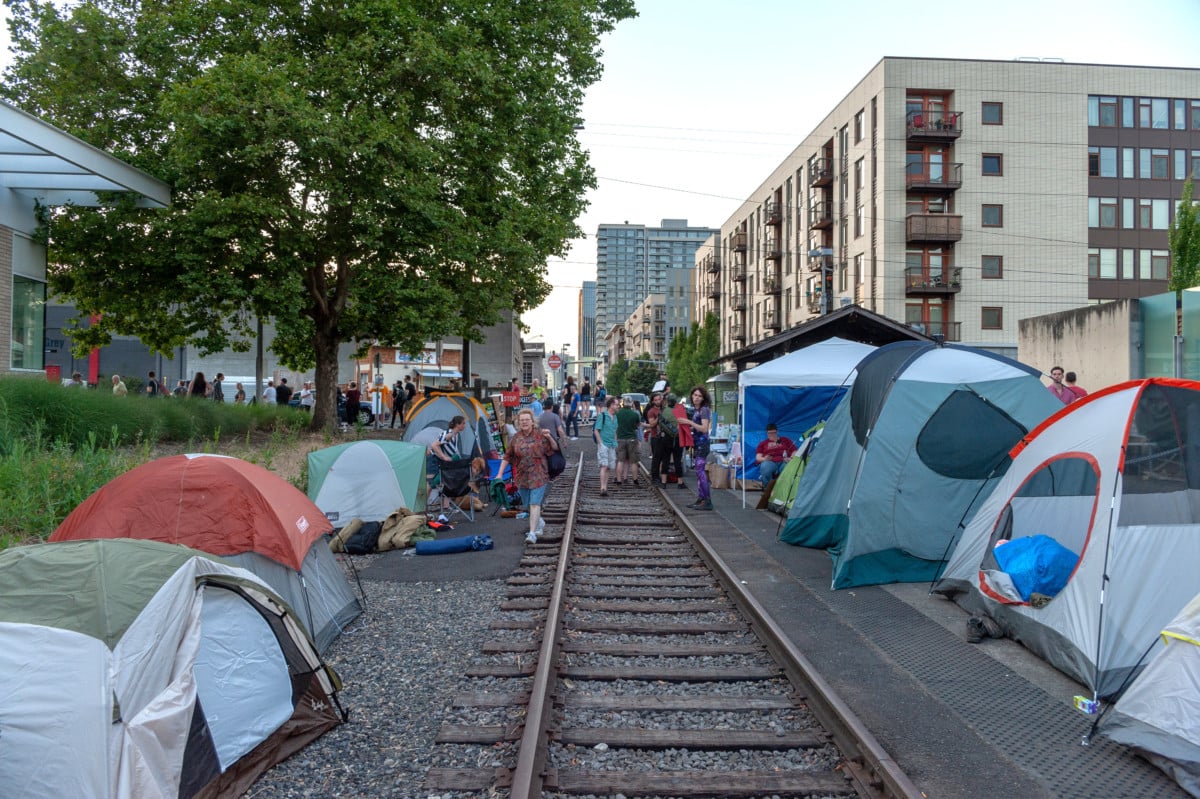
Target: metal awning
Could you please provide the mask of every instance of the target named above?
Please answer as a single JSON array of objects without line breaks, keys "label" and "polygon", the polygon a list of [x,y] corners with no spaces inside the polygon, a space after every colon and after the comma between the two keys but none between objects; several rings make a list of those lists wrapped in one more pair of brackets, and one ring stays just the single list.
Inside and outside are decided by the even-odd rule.
[{"label": "metal awning", "polygon": [[164,182],[5,102],[0,101],[0,186],[29,197],[47,206],[69,204],[94,206],[99,204],[96,191],[128,191],[139,195],[138,204],[144,207],[168,207],[171,199],[170,187]]},{"label": "metal awning", "polygon": [[462,377],[461,373],[456,368],[450,367],[424,366],[419,366],[416,371],[422,376],[427,377],[436,377],[458,379]]}]

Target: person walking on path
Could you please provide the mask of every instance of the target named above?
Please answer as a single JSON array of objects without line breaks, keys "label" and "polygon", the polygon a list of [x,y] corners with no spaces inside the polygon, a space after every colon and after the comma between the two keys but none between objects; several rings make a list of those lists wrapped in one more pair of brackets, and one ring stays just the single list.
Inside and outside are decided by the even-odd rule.
[{"label": "person walking on path", "polygon": [[777,426],[773,423],[769,423],[766,427],[767,438],[758,444],[756,448],[756,462],[759,466],[760,472],[760,479],[765,489],[768,484],[782,471],[783,465],[796,452],[797,448],[790,438],[779,436]]},{"label": "person walking on path", "polygon": [[681,429],[686,426],[691,429],[693,440],[693,455],[697,484],[697,501],[687,506],[699,510],[712,510],[711,494],[706,472],[706,461],[709,450],[709,433],[711,422],[711,401],[706,388],[698,385],[691,392],[693,411],[690,419],[681,420]]},{"label": "person walking on path", "polygon": [[1076,381],[1077,377],[1075,372],[1071,371],[1065,373],[1064,383],[1066,388],[1075,395],[1075,399],[1081,399],[1088,395],[1088,390],[1076,385]]},{"label": "person walking on path", "polygon": [[566,426],[569,431],[573,429],[573,433],[570,437],[570,441],[578,440],[579,435],[580,413],[580,394],[572,385],[569,394],[569,405],[568,405]]},{"label": "person walking on path", "polygon": [[593,399],[591,382],[585,378],[580,391],[580,411],[585,425],[591,422],[594,418],[594,410],[592,404]]},{"label": "person walking on path", "polygon": [[512,479],[520,494],[522,506],[528,510],[529,530],[525,536],[527,543],[536,543],[538,536],[544,529],[544,522],[541,517],[541,510],[549,478],[547,457],[558,448],[549,431],[537,427],[532,412],[524,407],[517,414],[517,433],[510,438],[508,447],[500,462],[494,480],[501,480],[507,465],[512,466]]},{"label": "person walking on path", "polygon": [[218,372],[212,384],[211,397],[215,402],[223,403],[224,401],[223,385],[224,375]]},{"label": "person walking on path", "polygon": [[113,374],[111,379],[112,385],[112,392],[114,396],[127,396],[127,387],[118,374]]},{"label": "person walking on path", "polygon": [[1075,394],[1063,385],[1064,371],[1062,367],[1056,365],[1050,370],[1051,383],[1048,387],[1048,390],[1065,405],[1069,404],[1077,398]]},{"label": "person walking on path", "polygon": [[[689,487],[683,480],[683,446],[679,444],[683,437],[683,429],[679,427],[679,420],[688,418],[688,413],[672,394],[667,394],[665,400],[666,407],[662,411],[662,415],[659,419],[659,425],[664,435],[662,439],[662,464],[667,465],[669,461],[673,465],[676,478],[676,485],[680,488]],[[690,428],[688,432],[690,438],[691,433]]]},{"label": "person walking on path", "polygon": [[188,385],[186,391],[186,395],[190,398],[194,398],[205,399],[208,394],[208,384],[203,372],[197,371],[192,380]]},{"label": "person walking on path", "polygon": [[148,378],[144,390],[148,398],[159,398],[160,394],[160,387],[154,370],[150,370],[148,373]]},{"label": "person walking on path", "polygon": [[288,386],[286,378],[280,378],[279,383],[276,389],[276,404],[285,407],[289,405],[292,394],[292,389]]},{"label": "person walking on path", "polygon": [[663,446],[666,442],[662,438],[662,429],[659,423],[664,410],[662,405],[663,395],[658,392],[653,393],[643,414],[647,439],[651,454],[650,477],[650,482],[653,487],[662,483],[661,473],[664,462]]},{"label": "person walking on path", "polygon": [[593,438],[597,445],[597,456],[599,465],[600,481],[600,496],[607,496],[607,487],[609,470],[617,467],[617,440],[616,436],[617,426],[617,401],[615,397],[607,399],[606,403],[596,417],[593,429]]},{"label": "person walking on path", "polygon": [[634,486],[638,486],[637,472],[639,457],[639,439],[643,425],[641,415],[633,409],[631,398],[622,398],[621,409],[616,413],[617,423],[616,437],[617,441],[617,450],[616,485],[621,485],[629,478]]},{"label": "person walking on path", "polygon": [[677,479],[677,487],[682,490],[687,488],[684,477],[683,460],[684,449],[692,447],[692,430],[681,423],[687,418],[687,411],[683,404],[678,402],[674,394],[668,394],[666,402],[668,410],[676,420],[675,427],[675,435],[671,453],[671,457]]},{"label": "person walking on path", "polygon": [[560,407],[557,403],[552,403],[539,415],[535,416],[538,427],[549,432],[561,449],[567,436],[565,427],[562,418],[559,413]]}]

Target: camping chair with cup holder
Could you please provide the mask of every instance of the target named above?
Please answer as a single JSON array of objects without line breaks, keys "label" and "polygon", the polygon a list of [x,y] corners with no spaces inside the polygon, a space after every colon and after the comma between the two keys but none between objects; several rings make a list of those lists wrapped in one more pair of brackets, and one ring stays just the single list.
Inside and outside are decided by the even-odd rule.
[{"label": "camping chair with cup holder", "polygon": [[440,462],[440,493],[450,501],[447,517],[453,519],[455,514],[460,515],[474,523],[474,508],[478,493],[472,477],[471,461],[463,459]]}]

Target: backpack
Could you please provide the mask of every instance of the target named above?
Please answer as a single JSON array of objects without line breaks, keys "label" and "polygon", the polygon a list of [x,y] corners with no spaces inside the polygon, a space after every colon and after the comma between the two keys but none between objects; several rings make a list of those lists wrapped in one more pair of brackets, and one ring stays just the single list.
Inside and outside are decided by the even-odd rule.
[{"label": "backpack", "polygon": [[596,396],[596,400],[598,405],[603,406],[604,402],[607,397],[607,393],[605,388],[602,387],[597,390]]},{"label": "backpack", "polygon": [[670,409],[664,409],[660,414],[658,418],[658,427],[660,431],[660,435],[669,439],[675,439],[678,434],[678,419]]}]

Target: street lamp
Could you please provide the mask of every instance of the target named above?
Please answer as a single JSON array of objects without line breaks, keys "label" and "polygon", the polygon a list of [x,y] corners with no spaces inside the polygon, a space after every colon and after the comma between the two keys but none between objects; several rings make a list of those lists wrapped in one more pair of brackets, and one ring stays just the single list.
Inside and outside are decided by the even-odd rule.
[{"label": "street lamp", "polygon": [[567,383],[568,368],[568,352],[569,344],[565,342],[562,346],[562,385],[565,387]]},{"label": "street lamp", "polygon": [[833,249],[828,247],[810,248],[809,258],[822,258],[821,275],[821,316],[831,312],[832,294],[832,263]]}]

